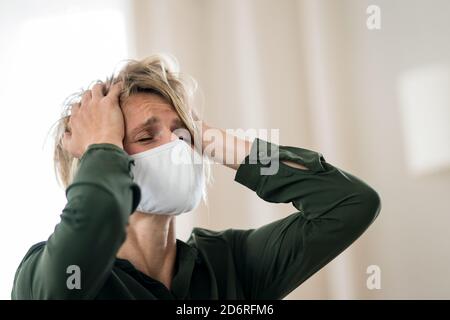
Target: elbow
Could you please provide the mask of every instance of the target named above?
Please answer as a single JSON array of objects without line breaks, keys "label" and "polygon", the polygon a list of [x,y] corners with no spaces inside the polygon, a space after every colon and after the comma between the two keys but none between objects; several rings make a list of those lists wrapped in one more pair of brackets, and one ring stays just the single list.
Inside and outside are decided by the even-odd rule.
[{"label": "elbow", "polygon": [[127,212],[123,203],[113,194],[95,186],[86,186],[78,193],[73,195],[68,206],[69,210],[65,210],[64,218],[71,220],[71,225],[74,231],[79,230],[91,234],[96,234],[98,239],[105,239],[107,242],[113,234],[119,238],[123,238],[125,233],[125,229],[128,219],[129,212]]},{"label": "elbow", "polygon": [[374,221],[378,217],[381,210],[381,199],[378,193],[372,188],[365,184],[359,186],[356,194],[357,202],[358,203],[355,208],[357,208],[355,220],[358,220],[355,224],[358,228],[360,232],[364,232]]},{"label": "elbow", "polygon": [[363,197],[365,205],[366,210],[371,222],[373,222],[378,216],[381,210],[381,199],[379,195],[375,190],[370,187],[367,187],[363,194]]},{"label": "elbow", "polygon": [[117,197],[112,194],[104,192],[97,192],[95,195],[95,202],[90,205],[90,208],[95,208],[95,212],[89,217],[89,226],[95,228],[97,233],[101,231],[105,232],[105,238],[110,233],[119,235],[125,232],[125,227],[127,223],[129,213],[127,212],[123,205]]}]

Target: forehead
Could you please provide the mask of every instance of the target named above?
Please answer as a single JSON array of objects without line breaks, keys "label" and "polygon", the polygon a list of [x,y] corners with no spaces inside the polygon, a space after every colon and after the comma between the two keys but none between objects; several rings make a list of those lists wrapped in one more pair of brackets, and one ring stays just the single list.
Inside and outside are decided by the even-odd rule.
[{"label": "forehead", "polygon": [[150,116],[156,116],[161,117],[165,115],[173,116],[177,116],[177,114],[173,107],[162,97],[156,94],[148,93],[138,93],[132,95],[126,99],[122,105],[122,109],[126,123],[138,121],[139,122],[145,121],[146,118]]}]

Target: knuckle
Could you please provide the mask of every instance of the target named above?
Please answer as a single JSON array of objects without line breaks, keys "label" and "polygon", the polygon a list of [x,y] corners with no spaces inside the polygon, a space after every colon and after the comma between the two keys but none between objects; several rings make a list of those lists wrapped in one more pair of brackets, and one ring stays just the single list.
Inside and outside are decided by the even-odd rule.
[{"label": "knuckle", "polygon": [[83,98],[87,98],[91,96],[91,90],[89,89],[87,90],[85,90],[82,96]]},{"label": "knuckle", "polygon": [[102,83],[97,83],[93,86],[92,90],[96,90],[97,91],[102,89],[103,85]]}]

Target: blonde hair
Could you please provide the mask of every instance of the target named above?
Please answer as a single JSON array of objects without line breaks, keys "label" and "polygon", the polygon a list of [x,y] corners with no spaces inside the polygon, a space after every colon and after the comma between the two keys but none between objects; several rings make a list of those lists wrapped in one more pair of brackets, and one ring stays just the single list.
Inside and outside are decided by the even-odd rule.
[{"label": "blonde hair", "polygon": [[[123,89],[120,95],[120,102],[121,104],[130,96],[137,93],[153,93],[161,96],[171,104],[190,133],[197,150],[201,145],[201,141],[196,141],[196,137],[201,137],[199,127],[193,116],[193,99],[198,87],[197,83],[194,78],[184,75],[179,72],[179,65],[177,61],[173,56],[165,54],[155,54],[141,60],[127,60],[126,63],[117,75],[113,75],[103,82],[105,85],[105,94],[112,84],[118,81],[123,81]],[[61,117],[57,122],[55,131],[54,164],[56,175],[59,182],[66,188],[71,184],[78,168],[78,159],[74,157],[64,149],[62,143],[64,132],[68,131],[68,121],[70,117],[70,111],[73,105],[80,102],[82,95],[87,90],[83,90],[68,97],[64,103]],[[207,182],[210,182],[210,171],[209,160],[204,167]],[[206,192],[204,192],[205,199],[206,201]],[[97,80],[95,83],[102,82]]]}]

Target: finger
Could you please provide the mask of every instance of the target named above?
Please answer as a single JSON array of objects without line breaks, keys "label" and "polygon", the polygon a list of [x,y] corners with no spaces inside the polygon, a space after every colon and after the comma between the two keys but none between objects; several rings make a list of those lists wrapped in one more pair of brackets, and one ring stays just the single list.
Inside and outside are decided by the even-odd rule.
[{"label": "finger", "polygon": [[103,90],[104,92],[104,84],[102,83],[97,83],[93,86],[92,91],[92,97],[96,99],[100,99],[104,97]]},{"label": "finger", "polygon": [[90,101],[92,99],[92,95],[91,90],[87,90],[83,93],[81,101],[81,105],[87,105]]},{"label": "finger", "polygon": [[121,81],[118,82],[112,85],[108,93],[108,96],[112,98],[117,98],[121,92],[123,88],[123,82]]},{"label": "finger", "polygon": [[[81,103],[74,103],[73,105],[72,103],[71,110],[71,117],[72,116],[78,113],[81,105]],[[71,118],[70,116],[69,119],[66,121],[70,121],[70,117]]]}]

